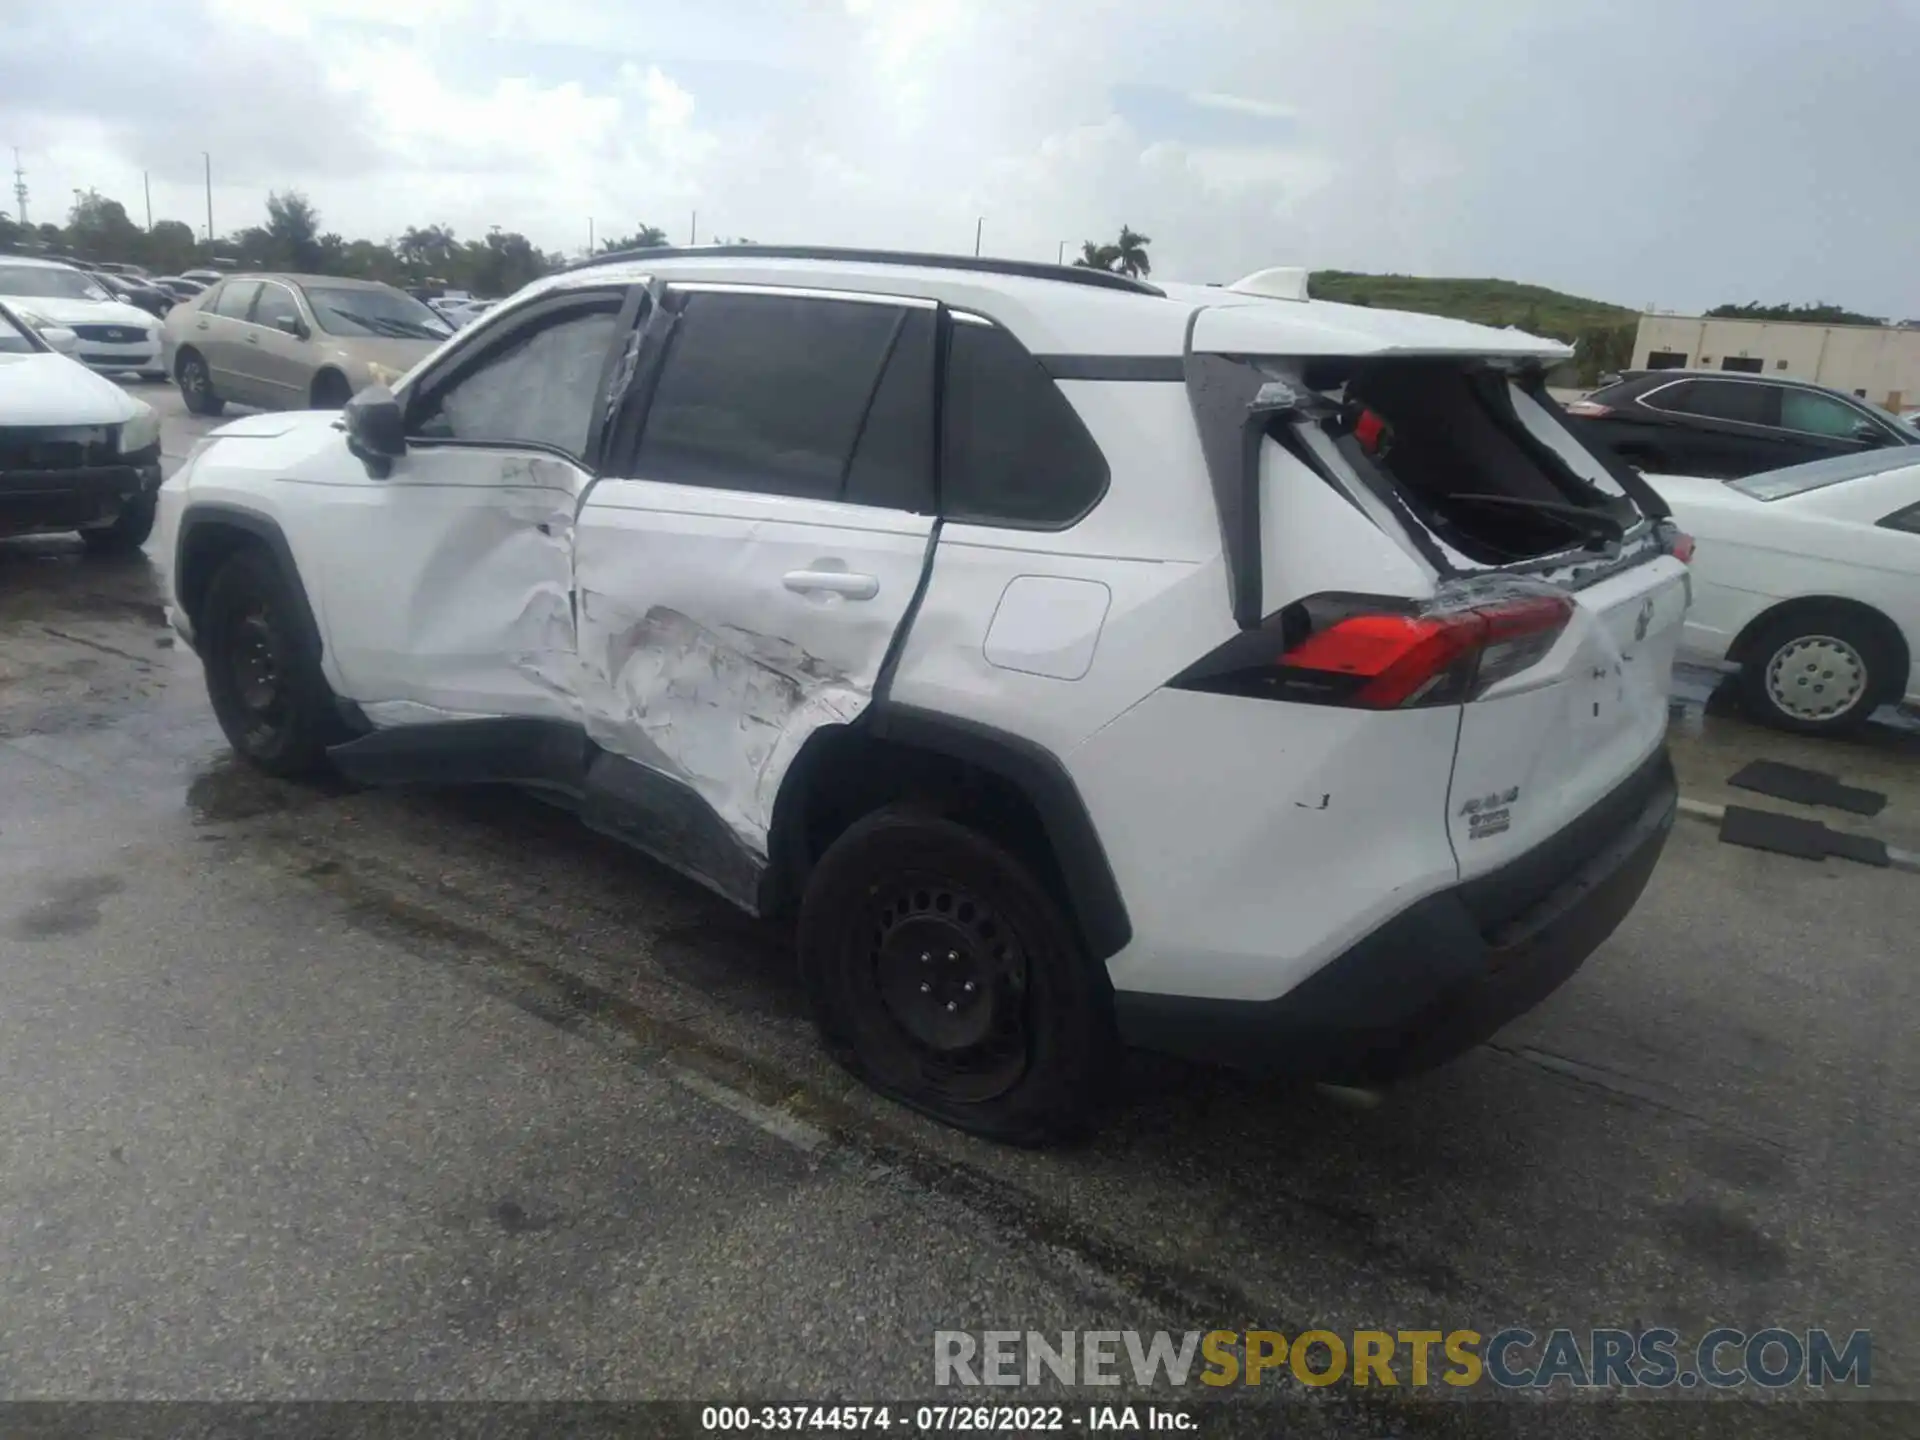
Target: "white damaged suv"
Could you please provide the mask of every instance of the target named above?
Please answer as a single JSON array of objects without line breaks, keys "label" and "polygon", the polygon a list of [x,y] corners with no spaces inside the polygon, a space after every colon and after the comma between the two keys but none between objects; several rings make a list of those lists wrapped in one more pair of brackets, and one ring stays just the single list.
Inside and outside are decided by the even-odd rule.
[{"label": "white damaged suv", "polygon": [[1634,905],[1666,840],[1677,797],[1665,746],[1667,672],[1688,599],[1684,539],[1637,475],[1576,441],[1541,383],[1565,348],[1514,331],[1307,300],[1302,271],[1268,271],[1228,288],[1150,284],[1083,269],[879,252],[723,247],[606,257],[537,283],[441,347],[393,390],[363,391],[344,413],[259,415],[222,427],[162,492],[174,621],[202,657],[214,711],[238,752],[278,775],[329,764],[362,783],[495,782],[534,787],[754,913],[797,912],[799,964],[827,1044],[875,1088],[959,1127],[1028,1142],[1081,1129],[1097,1111],[1121,1044],[1353,1083],[1375,1084],[1437,1064],[1485,1037],[1563,982]]}]

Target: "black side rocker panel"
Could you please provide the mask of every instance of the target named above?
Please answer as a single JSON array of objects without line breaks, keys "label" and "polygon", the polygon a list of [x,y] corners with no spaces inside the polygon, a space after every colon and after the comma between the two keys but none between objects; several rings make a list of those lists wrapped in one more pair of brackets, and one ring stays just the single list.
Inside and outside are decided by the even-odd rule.
[{"label": "black side rocker panel", "polygon": [[874,737],[950,756],[999,776],[1017,788],[1037,810],[1064,879],[1080,932],[1094,959],[1104,961],[1124,948],[1133,937],[1130,920],[1094,823],[1070,775],[1052,753],[1030,741],[973,721],[883,700],[870,706],[865,719]]},{"label": "black side rocker panel", "polygon": [[560,797],[588,827],[637,848],[753,913],[760,913],[765,862],[750,852],[704,799],[683,783],[598,747],[578,724],[527,718],[483,718],[398,727],[377,731],[328,749],[329,758],[347,778],[367,785],[462,785],[496,783],[529,786]]}]

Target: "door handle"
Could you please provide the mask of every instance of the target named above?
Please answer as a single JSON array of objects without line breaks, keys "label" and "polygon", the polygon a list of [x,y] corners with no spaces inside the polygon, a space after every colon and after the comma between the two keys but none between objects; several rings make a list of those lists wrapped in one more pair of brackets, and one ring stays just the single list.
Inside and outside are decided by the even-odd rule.
[{"label": "door handle", "polygon": [[210,328],[207,320],[203,319],[197,322],[196,328],[203,331]]},{"label": "door handle", "polygon": [[787,572],[782,579],[785,588],[798,593],[822,593],[839,595],[851,600],[867,600],[875,597],[879,590],[879,582],[876,576],[839,570],[810,569]]},{"label": "door handle", "polygon": [[254,335],[250,334],[246,338],[246,342],[249,344],[258,345],[258,337]]}]

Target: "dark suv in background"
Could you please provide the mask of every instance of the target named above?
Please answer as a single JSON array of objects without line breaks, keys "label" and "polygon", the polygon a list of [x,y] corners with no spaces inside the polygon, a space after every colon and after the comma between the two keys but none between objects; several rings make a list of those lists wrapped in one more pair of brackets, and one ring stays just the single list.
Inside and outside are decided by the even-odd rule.
[{"label": "dark suv in background", "polygon": [[1647,472],[1731,479],[1832,456],[1898,445],[1920,446],[1920,432],[1856,397],[1808,382],[1718,372],[1664,369],[1631,372],[1566,408],[1583,437],[1606,444],[1625,461]]}]

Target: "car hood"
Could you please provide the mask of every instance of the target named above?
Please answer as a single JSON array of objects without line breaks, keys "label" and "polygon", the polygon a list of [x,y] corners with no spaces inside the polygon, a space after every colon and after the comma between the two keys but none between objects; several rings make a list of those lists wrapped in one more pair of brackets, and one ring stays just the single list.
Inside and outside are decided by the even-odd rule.
[{"label": "car hood", "polygon": [[95,301],[48,297],[9,297],[3,297],[12,308],[29,312],[56,326],[65,327],[80,324],[126,326],[143,330],[156,324],[154,316],[134,306],[118,301]]},{"label": "car hood", "polygon": [[29,354],[0,354],[0,426],[96,425],[123,423],[139,413],[143,405],[121,388],[77,362],[59,354],[38,352]]},{"label": "car hood", "polygon": [[443,340],[419,340],[383,337],[339,336],[326,335],[325,350],[340,358],[375,363],[402,371],[410,369],[442,344]]}]

